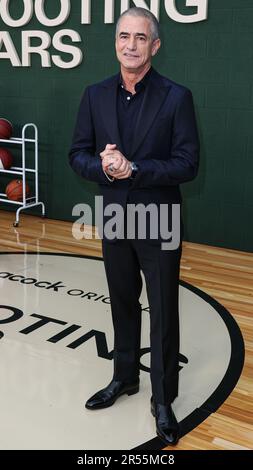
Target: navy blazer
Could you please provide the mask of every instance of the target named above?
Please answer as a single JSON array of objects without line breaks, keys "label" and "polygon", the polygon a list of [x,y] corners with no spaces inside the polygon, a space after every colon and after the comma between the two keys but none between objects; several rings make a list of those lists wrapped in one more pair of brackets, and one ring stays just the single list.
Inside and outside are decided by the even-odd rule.
[{"label": "navy blazer", "polygon": [[136,176],[133,180],[127,179],[108,181],[102,169],[100,153],[104,150],[107,144],[116,144],[118,149],[123,152],[118,126],[116,101],[119,78],[118,74],[99,83],[87,87],[81,100],[69,156],[71,165],[75,172],[87,179],[98,183],[104,198],[104,204],[118,203],[125,207],[126,202],[147,204],[152,203],[181,203],[179,184],[192,180],[197,175],[199,159],[199,142],[192,96],[191,92],[186,88],[162,76],[153,70],[145,90],[132,144],[131,155],[125,155],[127,159],[137,162],[139,169]]}]

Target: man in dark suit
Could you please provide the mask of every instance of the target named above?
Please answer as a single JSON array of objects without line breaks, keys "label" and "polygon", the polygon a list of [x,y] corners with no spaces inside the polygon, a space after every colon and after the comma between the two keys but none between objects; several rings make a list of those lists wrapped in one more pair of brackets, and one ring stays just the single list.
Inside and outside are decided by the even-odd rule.
[{"label": "man in dark suit", "polygon": [[[159,26],[155,17],[147,10],[140,8],[131,8],[120,16],[116,31],[116,51],[120,66],[120,73],[102,82],[86,88],[80,106],[70,154],[70,162],[73,169],[84,178],[99,183],[103,197],[104,209],[114,202],[124,209],[124,216],[122,221],[123,237],[117,232],[113,240],[105,232],[102,241],[103,255],[110,296],[115,339],[114,344],[114,375],[109,385],[93,395],[86,403],[86,408],[93,410],[110,406],[123,394],[131,395],[139,392],[139,376],[141,313],[139,298],[142,288],[141,269],[145,278],[150,310],[151,374],[152,393],[151,410],[156,419],[157,434],[167,444],[176,444],[179,437],[179,427],[171,405],[178,393],[179,326],[178,311],[179,272],[182,245],[182,220],[178,246],[172,250],[161,250],[162,238],[159,233],[155,240],[151,235],[152,224],[144,239],[127,237],[125,228],[128,218],[127,207],[131,204],[141,204],[145,209],[151,204],[167,207],[170,229],[172,222],[172,204],[182,204],[179,184],[192,180],[197,174],[199,155],[199,145],[192,96],[189,90],[158,74],[151,66],[151,60],[160,47]],[[104,228],[107,220],[104,216]]]}]

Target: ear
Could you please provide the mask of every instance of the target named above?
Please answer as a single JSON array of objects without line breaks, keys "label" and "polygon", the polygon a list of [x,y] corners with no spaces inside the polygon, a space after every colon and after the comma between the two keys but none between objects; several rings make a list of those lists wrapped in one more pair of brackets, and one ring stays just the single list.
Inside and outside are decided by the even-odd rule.
[{"label": "ear", "polygon": [[151,55],[154,56],[156,55],[161,45],[161,41],[159,38],[154,41],[153,40],[152,49]]}]

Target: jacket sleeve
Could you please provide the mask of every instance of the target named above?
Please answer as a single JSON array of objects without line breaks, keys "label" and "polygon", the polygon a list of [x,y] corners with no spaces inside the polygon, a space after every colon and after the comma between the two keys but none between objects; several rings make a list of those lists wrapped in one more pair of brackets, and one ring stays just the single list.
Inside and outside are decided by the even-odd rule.
[{"label": "jacket sleeve", "polygon": [[89,88],[88,86],[85,91],[80,104],[73,136],[71,148],[69,154],[70,165],[76,173],[88,180],[103,184],[110,184],[103,171],[100,156],[95,154],[96,143],[95,134],[90,105]]},{"label": "jacket sleeve", "polygon": [[167,160],[151,159],[136,161],[138,165],[139,169],[135,179],[134,185],[135,189],[139,187],[177,185],[189,181],[195,178],[198,172],[199,156],[199,141],[195,115],[192,94],[187,89],[179,101],[175,111],[172,134],[172,141],[171,152]]}]

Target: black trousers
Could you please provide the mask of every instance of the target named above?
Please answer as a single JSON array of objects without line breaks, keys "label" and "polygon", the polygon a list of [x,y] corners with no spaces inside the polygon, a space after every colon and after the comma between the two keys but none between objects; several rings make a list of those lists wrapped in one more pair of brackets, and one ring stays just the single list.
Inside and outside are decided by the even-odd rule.
[{"label": "black trousers", "polygon": [[114,330],[114,379],[126,382],[135,381],[139,376],[140,345],[141,331],[141,307],[139,300],[142,287],[141,269],[144,274],[150,310],[150,336],[151,358],[151,383],[153,396],[156,403],[167,405],[174,400],[178,393],[179,351],[179,318],[178,309],[179,273],[182,248],[181,242],[178,249],[169,251],[163,251],[159,244],[155,245],[145,240],[134,240],[124,239],[111,243],[105,240],[102,242],[104,263],[111,301],[111,307]]}]

